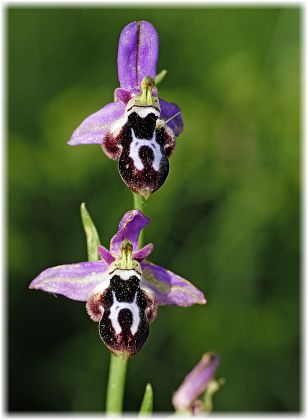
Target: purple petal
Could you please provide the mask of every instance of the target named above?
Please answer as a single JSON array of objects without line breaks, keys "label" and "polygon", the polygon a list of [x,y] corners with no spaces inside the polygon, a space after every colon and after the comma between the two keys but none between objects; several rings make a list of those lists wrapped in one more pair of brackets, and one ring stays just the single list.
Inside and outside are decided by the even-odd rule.
[{"label": "purple petal", "polygon": [[34,289],[38,289],[52,293],[63,295],[71,299],[81,301],[86,301],[89,295],[97,285],[104,281],[104,274],[108,267],[106,263],[102,261],[95,261],[93,262],[84,262],[75,264],[56,266],[45,270],[31,282],[29,288]]},{"label": "purple petal", "polygon": [[172,401],[174,406],[176,410],[186,410],[193,406],[193,402],[205,391],[209,383],[212,379],[218,366],[219,362],[218,356],[213,353],[205,353],[201,360],[185,378],[183,382],[174,395]]},{"label": "purple petal", "polygon": [[125,111],[125,106],[121,101],[117,101],[108,104],[101,109],[95,113],[86,118],[74,132],[71,138],[68,142],[68,144],[73,146],[83,144],[102,144],[104,137],[109,131],[112,124],[117,120],[122,117]]},{"label": "purple petal", "polygon": [[179,107],[176,104],[165,101],[163,99],[159,99],[160,104],[161,108],[161,119],[168,121],[167,124],[173,131],[176,136],[178,136],[183,130],[183,123],[181,111]]},{"label": "purple petal", "polygon": [[156,72],[156,68],[158,56],[158,35],[153,25],[145,21],[139,21],[128,24],[122,31],[120,37],[118,51],[118,77],[122,88],[132,91],[139,88],[142,80],[145,76],[150,76],[155,80]]},{"label": "purple petal", "polygon": [[115,259],[110,252],[110,251],[103,246],[101,245],[99,245],[97,249],[97,251],[98,253],[107,264],[110,265]]},{"label": "purple petal", "polygon": [[143,278],[144,284],[150,288],[155,293],[158,305],[167,305],[190,306],[197,303],[202,304],[206,303],[203,293],[186,280],[166,269],[146,261],[141,263],[141,267],[143,271]]},{"label": "purple petal", "polygon": [[134,252],[132,256],[133,258],[134,259],[140,262],[144,259],[150,255],[153,250],[154,247],[152,243],[149,243],[142,248],[136,252]]},{"label": "purple petal", "polygon": [[138,241],[140,233],[144,226],[149,223],[150,220],[139,211],[137,210],[133,210],[125,213],[123,217],[120,222],[118,231],[111,240],[110,246],[110,250],[113,255],[116,256],[120,255],[121,244],[123,240],[128,240],[132,242],[133,248],[133,252],[138,250]]},{"label": "purple petal", "polygon": [[115,100],[119,100],[120,101],[124,104],[127,105],[128,101],[130,100],[132,96],[131,92],[125,89],[120,88],[116,88],[114,92],[114,94]]}]

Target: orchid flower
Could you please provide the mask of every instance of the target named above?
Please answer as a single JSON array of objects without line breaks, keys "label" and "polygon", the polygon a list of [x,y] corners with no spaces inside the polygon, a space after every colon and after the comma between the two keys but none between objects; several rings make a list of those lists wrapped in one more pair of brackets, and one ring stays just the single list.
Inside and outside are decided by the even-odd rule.
[{"label": "orchid flower", "polygon": [[118,51],[118,76],[120,84],[120,88],[115,89],[113,102],[106,105],[98,111],[86,118],[74,132],[68,144],[73,146],[83,144],[100,144],[108,157],[119,161],[118,165],[120,174],[123,180],[132,191],[140,194],[147,198],[163,184],[168,174],[169,168],[169,158],[176,145],[175,139],[183,129],[183,125],[180,108],[176,104],[167,102],[159,98],[155,82],[158,53],[158,35],[155,29],[149,22],[141,21],[128,24],[121,32]]},{"label": "orchid flower", "polygon": [[218,390],[220,385],[224,383],[223,379],[216,381],[213,379],[219,363],[219,358],[215,353],[210,352],[204,354],[201,360],[185,378],[183,382],[174,394],[172,401],[173,405],[177,412],[188,413],[193,415],[197,415],[203,412],[212,410],[212,395]]},{"label": "orchid flower", "polygon": [[138,238],[145,225],[149,223],[149,219],[138,210],[127,211],[121,220],[117,233],[112,237],[109,250],[100,244],[97,250],[100,256],[100,260],[74,264],[62,265],[46,269],[33,280],[30,285],[30,289],[38,289],[52,293],[63,295],[73,300],[86,301],[86,307],[91,319],[99,323],[99,332],[102,339],[111,352],[118,356],[125,358],[138,352],[146,341],[149,331],[149,323],[155,319],[157,312],[157,305],[166,305],[189,306],[196,303],[203,304],[205,300],[203,293],[186,280],[170,271],[146,260],[154,248],[151,242],[138,250]]}]

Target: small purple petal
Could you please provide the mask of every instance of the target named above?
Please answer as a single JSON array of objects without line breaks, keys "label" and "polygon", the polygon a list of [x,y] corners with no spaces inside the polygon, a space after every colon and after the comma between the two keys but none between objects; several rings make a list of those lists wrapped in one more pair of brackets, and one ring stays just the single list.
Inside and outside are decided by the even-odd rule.
[{"label": "small purple petal", "polygon": [[108,133],[111,126],[115,121],[122,117],[125,111],[125,106],[121,101],[117,101],[108,104],[98,111],[86,118],[74,132],[71,138],[67,143],[72,146],[83,144],[102,144],[105,135]]},{"label": "small purple petal", "polygon": [[103,246],[101,245],[99,245],[97,249],[98,254],[99,254],[106,263],[106,264],[110,265],[115,259],[110,252],[110,251]]},{"label": "small purple petal", "polygon": [[92,262],[83,262],[75,264],[63,265],[50,268],[45,270],[31,282],[29,288],[34,289],[38,289],[52,293],[63,295],[71,299],[81,301],[86,301],[89,295],[97,285],[104,281],[104,274],[109,266],[104,261],[94,261]]},{"label": "small purple petal", "polygon": [[176,410],[187,410],[191,408],[192,410],[195,408],[193,403],[206,389],[209,383],[213,378],[219,363],[219,359],[217,355],[213,353],[206,353],[201,360],[185,378],[183,382],[174,395],[172,401],[174,406]]},{"label": "small purple petal", "polygon": [[155,293],[158,305],[166,305],[189,306],[197,303],[202,304],[206,303],[203,293],[186,280],[181,277],[162,267],[146,261],[141,263],[141,267],[143,271],[143,283]]},{"label": "small purple petal", "polygon": [[132,91],[139,88],[142,80],[144,77],[149,76],[155,79],[156,73],[156,68],[158,56],[158,35],[153,25],[145,21],[129,23],[122,31],[120,36],[118,52],[118,75],[121,87],[127,90]]},{"label": "small purple petal", "polygon": [[116,88],[114,92],[114,94],[115,100],[119,100],[120,101],[124,104],[127,105],[128,101],[130,100],[132,96],[131,92],[125,89],[120,88]]},{"label": "small purple petal", "polygon": [[133,253],[132,258],[140,262],[144,259],[150,255],[153,250],[154,247],[152,243],[149,243],[139,250]]},{"label": "small purple petal", "polygon": [[166,121],[168,126],[172,129],[175,135],[178,136],[183,130],[183,123],[181,111],[180,109],[176,104],[165,101],[163,99],[159,99],[161,110],[161,114],[160,118]]},{"label": "small purple petal", "polygon": [[110,250],[113,255],[116,256],[120,255],[121,246],[122,240],[128,240],[132,242],[133,248],[133,252],[138,249],[138,239],[141,231],[145,225],[149,223],[150,220],[139,211],[137,210],[133,210],[125,213],[123,217],[120,222],[118,231],[111,240],[110,246]]}]

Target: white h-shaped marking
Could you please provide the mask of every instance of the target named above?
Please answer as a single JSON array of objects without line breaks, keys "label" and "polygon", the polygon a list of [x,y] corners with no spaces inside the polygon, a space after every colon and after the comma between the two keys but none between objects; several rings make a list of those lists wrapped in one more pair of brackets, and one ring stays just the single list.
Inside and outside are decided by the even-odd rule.
[{"label": "white h-shaped marking", "polygon": [[132,335],[135,335],[138,329],[140,321],[139,308],[137,302],[137,291],[135,295],[133,302],[118,302],[114,291],[112,291],[113,299],[113,303],[110,309],[110,313],[109,318],[116,333],[116,334],[120,334],[122,330],[118,320],[119,312],[123,309],[127,309],[131,312],[133,320],[132,324],[130,328]]},{"label": "white h-shaped marking", "polygon": [[153,169],[158,172],[159,171],[160,163],[162,155],[159,144],[156,141],[156,133],[154,129],[152,138],[148,140],[146,139],[140,139],[136,137],[133,129],[131,129],[132,135],[132,141],[130,145],[130,150],[129,157],[131,157],[137,170],[141,171],[145,168],[140,158],[139,153],[140,147],[145,146],[149,147],[153,151],[154,159],[152,163]]}]

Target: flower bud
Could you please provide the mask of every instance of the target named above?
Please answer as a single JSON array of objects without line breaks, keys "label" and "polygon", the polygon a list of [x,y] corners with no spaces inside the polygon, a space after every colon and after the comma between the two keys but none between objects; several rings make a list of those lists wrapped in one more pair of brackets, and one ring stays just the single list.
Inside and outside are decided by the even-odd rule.
[{"label": "flower bud", "polygon": [[201,360],[185,378],[183,382],[174,394],[172,402],[177,411],[188,411],[195,414],[201,410],[201,403],[197,398],[204,393],[215,373],[219,363],[219,359],[217,355],[213,353],[205,353]]}]

